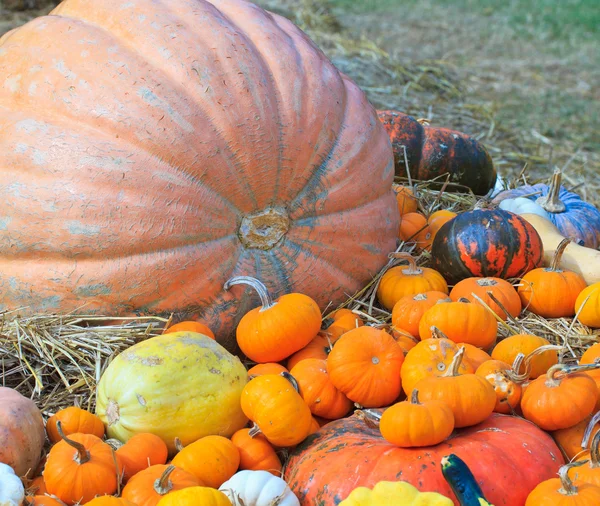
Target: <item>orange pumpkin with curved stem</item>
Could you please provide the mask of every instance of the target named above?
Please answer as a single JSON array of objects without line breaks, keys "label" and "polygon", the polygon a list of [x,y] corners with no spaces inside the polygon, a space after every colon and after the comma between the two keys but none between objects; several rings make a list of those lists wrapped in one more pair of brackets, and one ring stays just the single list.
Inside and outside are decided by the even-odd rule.
[{"label": "orange pumpkin with curved stem", "polygon": [[433,376],[424,378],[415,385],[415,389],[419,391],[421,400],[425,401],[434,400],[442,401],[448,405],[454,414],[455,427],[460,428],[478,424],[493,413],[496,403],[496,394],[491,384],[485,379],[475,374],[459,374],[459,368],[464,352],[464,348],[460,348],[446,371],[441,376]]},{"label": "orange pumpkin with curved stem", "polygon": [[422,317],[425,312],[434,305],[442,301],[451,301],[446,293],[439,291],[429,291],[424,293],[420,293],[403,297],[395,304],[392,310],[392,326],[408,331],[414,337],[419,338],[419,324]]},{"label": "orange pumpkin with curved stem", "polygon": [[133,476],[125,486],[122,491],[122,497],[129,500],[138,506],[156,506],[162,497],[171,492],[194,486],[204,486],[203,482],[190,473],[178,468],[173,465],[155,465],[147,468]]},{"label": "orange pumpkin with curved stem", "polygon": [[414,194],[412,188],[405,186],[397,185],[393,185],[392,188],[395,194],[398,208],[400,216],[410,213],[416,212],[418,208],[418,201]]},{"label": "orange pumpkin with curved stem", "polygon": [[185,471],[194,476],[206,486],[213,488],[218,488],[233,476],[239,467],[240,457],[237,447],[228,439],[222,436],[214,435],[208,435],[194,442],[181,449],[172,460],[171,464]]},{"label": "orange pumpkin with curved stem", "polygon": [[408,332],[403,329],[395,328],[391,328],[391,334],[398,344],[402,350],[405,356],[412,348],[416,346],[419,341],[416,339]]},{"label": "orange pumpkin with curved stem", "polygon": [[552,478],[542,482],[536,486],[528,496],[526,501],[525,506],[595,506],[600,504],[600,487],[589,484],[583,484],[575,487],[568,475],[573,468],[583,465],[581,462],[574,462],[561,467],[558,472],[560,478]]},{"label": "orange pumpkin with curved stem", "polygon": [[104,425],[100,418],[94,414],[75,406],[72,406],[61,410],[49,418],[46,425],[46,429],[49,440],[53,443],[59,442],[61,438],[56,427],[57,421],[61,420],[61,425],[64,435],[68,436],[75,433],[92,434],[99,438],[103,438],[105,433]]},{"label": "orange pumpkin with curved stem", "polygon": [[54,495],[67,504],[73,504],[79,501],[83,503],[88,502],[97,495],[113,495],[117,489],[117,477],[119,473],[116,466],[117,460],[111,447],[96,436],[89,434],[72,434],[70,438],[63,435],[60,419],[55,425],[62,440],[54,445],[48,455],[43,474],[48,493]]},{"label": "orange pumpkin with curved stem", "polygon": [[[448,367],[452,362],[453,358],[459,349],[457,344],[447,338],[439,337],[435,337],[419,342],[416,346],[407,353],[401,371],[402,386],[405,393],[409,395],[421,379],[432,376],[440,376],[446,372]],[[462,361],[459,366],[458,372],[462,374],[469,373],[473,373],[475,370],[470,363]],[[434,336],[440,336],[439,331],[434,330]]]},{"label": "orange pumpkin with curved stem", "polygon": [[[501,318],[506,321],[508,317],[504,309],[508,311],[509,315],[515,318],[520,314],[522,307],[519,295],[513,285],[507,281],[500,278],[489,277],[487,278],[469,277],[457,283],[450,292],[450,297],[453,301],[457,301],[462,298],[466,299],[474,303],[480,303],[472,294],[474,294],[481,299]],[[496,303],[487,292],[491,292],[494,297],[501,303],[501,306]]]},{"label": "orange pumpkin with curved stem", "polygon": [[575,311],[578,315],[579,321],[585,325],[595,328],[600,328],[600,282],[598,282],[590,285],[583,290],[582,291],[577,298],[575,304]]},{"label": "orange pumpkin with curved stem", "polygon": [[266,363],[262,364],[258,364],[248,369],[248,374],[250,377],[263,375],[266,374],[279,374],[282,372],[289,372],[287,368],[278,363]]},{"label": "orange pumpkin with curved stem", "polygon": [[332,384],[352,401],[360,404],[365,407],[379,407],[388,405],[398,398],[402,388],[400,373],[404,359],[404,354],[391,335],[384,331],[365,326],[345,333],[335,344],[327,359],[327,371]]},{"label": "orange pumpkin with curved stem", "polygon": [[291,370],[296,364],[302,360],[310,358],[326,359],[332,349],[333,345],[342,334],[336,338],[333,338],[327,331],[322,331],[305,347],[288,358],[287,363],[288,370]]},{"label": "orange pumpkin with curved stem", "polygon": [[139,472],[153,465],[165,464],[168,457],[168,448],[162,438],[150,433],[140,433],[134,435],[124,444],[116,450],[116,455],[123,473],[123,479],[125,483],[133,476]]},{"label": "orange pumpkin with curved stem", "polygon": [[365,325],[361,317],[349,310],[344,309],[336,312],[333,318],[333,323],[328,329],[332,327],[337,327],[342,328],[346,331]]},{"label": "orange pumpkin with curved stem", "polygon": [[571,427],[554,431],[551,434],[557,445],[568,460],[573,460],[584,451],[584,441],[586,436],[589,438],[594,436],[600,429],[600,411],[597,411],[593,416],[589,416],[577,424]]},{"label": "orange pumpkin with curved stem", "polygon": [[565,249],[570,243],[570,239],[565,239],[559,244],[550,267],[533,269],[523,276],[518,290],[523,306],[537,315],[547,318],[569,317],[575,315],[575,303],[580,293],[586,288],[587,284],[583,278],[575,272],[562,270],[559,268],[560,260]]},{"label": "orange pumpkin with curved stem", "polygon": [[380,281],[377,291],[377,296],[382,305],[391,311],[396,303],[403,297],[431,291],[438,291],[448,294],[448,288],[447,284],[443,277],[436,271],[432,269],[424,267],[418,267],[414,258],[408,254],[400,253],[402,254],[394,254],[395,257],[408,261],[409,266],[399,266],[393,267],[386,271]]},{"label": "orange pumpkin with curved stem", "polygon": [[243,353],[252,360],[259,363],[272,362],[279,362],[306,346],[319,333],[322,318],[320,309],[313,299],[303,294],[297,293],[286,294],[274,301],[270,297],[266,288],[259,280],[245,276],[238,276],[228,280],[225,285],[226,290],[236,285],[243,284],[251,286],[260,296],[262,307],[253,309],[243,316],[237,327],[236,334],[238,344]]},{"label": "orange pumpkin with curved stem", "polygon": [[400,402],[386,409],[381,416],[379,426],[383,438],[395,445],[401,447],[419,447],[436,445],[449,437],[455,426],[453,412],[445,402],[434,400],[419,402],[418,389],[413,389],[410,400]]},{"label": "orange pumpkin with curved stem", "polygon": [[310,410],[298,392],[297,384],[289,373],[283,373],[279,375],[264,375],[251,379],[242,391],[241,406],[244,413],[258,428],[251,431],[251,435],[260,431],[271,444],[280,447],[293,446],[304,440],[311,430],[312,418]]},{"label": "orange pumpkin with curved stem", "polygon": [[586,483],[600,487],[600,433],[598,432],[591,438],[591,442],[588,440],[583,442],[582,445],[589,445],[589,449],[578,456],[577,461],[587,461],[584,465],[574,468],[570,474],[571,478],[576,486]]},{"label": "orange pumpkin with curved stem", "polygon": [[329,377],[327,370],[327,361],[322,359],[306,359],[297,363],[290,372],[298,383],[301,395],[304,400],[310,409],[312,414],[323,418],[332,419],[337,419],[346,415],[352,407],[352,402],[340,391],[334,386]]},{"label": "orange pumpkin with curved stem", "polygon": [[423,314],[419,324],[419,334],[422,339],[429,339],[432,334],[431,328],[435,327],[442,331],[449,339],[457,343],[467,343],[486,350],[492,347],[496,341],[497,333],[497,322],[494,316],[482,306],[462,300],[458,302],[443,303],[434,305]]},{"label": "orange pumpkin with curved stem", "polygon": [[[551,367],[545,376],[541,376],[531,382],[525,390],[521,402],[523,416],[545,430],[550,431],[571,427],[580,422],[592,413],[596,405],[599,393],[594,380],[584,372],[577,372],[571,373],[571,371],[581,371],[583,367],[572,368],[558,364]],[[562,377],[557,376],[562,373]]]},{"label": "orange pumpkin with curved stem", "polygon": [[272,445],[268,441],[262,434],[250,435],[251,429],[244,428],[237,431],[231,438],[232,443],[237,447],[240,455],[240,470],[265,470],[276,476],[281,476],[282,465],[280,460]]},{"label": "orange pumpkin with curved stem", "polygon": [[[522,394],[522,389],[520,383],[516,381],[512,373],[512,367],[499,360],[490,360],[481,364],[477,369],[475,373],[479,376],[486,379],[494,388],[496,396],[496,404],[494,408],[495,412],[506,414],[511,414],[519,406]],[[520,357],[524,358],[522,353]]]},{"label": "orange pumpkin with curved stem", "polygon": [[430,249],[433,238],[426,218],[423,214],[416,212],[404,214],[400,216],[399,237],[402,241],[413,243],[415,243],[419,249]]},{"label": "orange pumpkin with curved stem", "polygon": [[528,358],[534,351],[544,346],[551,344],[545,338],[527,334],[517,334],[508,337],[498,342],[492,351],[491,355],[492,359],[499,360],[509,365],[513,364],[518,354],[521,353],[527,358],[527,364],[523,364],[517,373],[521,374],[525,372],[525,367],[529,366],[530,369],[529,378],[534,379],[546,373],[551,366],[558,364],[558,353],[554,350],[548,350]]},{"label": "orange pumpkin with curved stem", "polygon": [[200,321],[183,321],[170,326],[163,331],[163,334],[184,331],[188,331],[193,332],[200,333],[209,337],[215,340],[215,336],[211,329],[204,323]]}]

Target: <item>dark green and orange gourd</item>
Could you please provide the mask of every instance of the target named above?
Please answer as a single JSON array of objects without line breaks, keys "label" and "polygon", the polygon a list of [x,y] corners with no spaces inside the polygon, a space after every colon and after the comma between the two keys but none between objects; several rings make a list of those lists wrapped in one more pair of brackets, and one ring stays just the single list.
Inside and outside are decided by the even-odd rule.
[{"label": "dark green and orange gourd", "polygon": [[255,294],[239,286],[229,293],[222,288],[226,280],[237,275],[256,277],[271,289],[274,298],[293,291],[313,297],[321,307],[338,304],[370,281],[387,261],[387,254],[395,249],[399,218],[393,190],[393,155],[389,138],[363,92],[331,63],[293,23],[243,0],[97,1],[65,0],[48,16],[40,17],[1,37],[0,46],[0,170],[0,284],[3,288],[1,307],[26,307],[29,312],[67,312],[82,307],[88,312],[116,315],[142,313],[177,315],[177,319],[202,320],[222,343],[233,345],[232,332],[241,315],[259,304]]},{"label": "dark green and orange gourd", "polygon": [[436,235],[432,245],[433,268],[439,272],[451,285],[470,277],[496,277],[504,279],[520,277],[541,264],[543,256],[543,245],[538,232],[522,217],[507,211],[478,209],[461,213],[441,227]]},{"label": "dark green and orange gourd", "polygon": [[473,138],[461,132],[444,128],[430,126],[428,122],[394,110],[383,110],[377,112],[389,135],[394,153],[396,176],[407,177],[406,165],[408,165],[412,179],[427,181],[437,178],[441,186],[448,176],[451,184],[446,188],[450,191],[455,190],[463,191],[469,187],[476,195],[485,195],[495,184],[497,175],[491,157],[483,145]]}]

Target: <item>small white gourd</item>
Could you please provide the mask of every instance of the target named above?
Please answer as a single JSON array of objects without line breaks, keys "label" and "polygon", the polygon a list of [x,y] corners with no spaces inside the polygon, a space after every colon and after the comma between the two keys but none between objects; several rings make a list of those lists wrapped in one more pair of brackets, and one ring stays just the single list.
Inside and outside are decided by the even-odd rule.
[{"label": "small white gourd", "polygon": [[0,462],[0,506],[21,506],[24,500],[25,493],[23,484],[20,478],[16,476],[13,469],[8,465]]},{"label": "small white gourd", "polygon": [[500,209],[511,212],[518,215],[527,214],[535,214],[549,220],[550,216],[548,212],[535,202],[527,198],[521,197],[502,200],[499,205]]},{"label": "small white gourd", "polygon": [[266,471],[256,471],[244,470],[237,473],[229,480],[222,484],[219,490],[225,494],[230,500],[233,506],[300,506],[300,502],[284,480]]}]

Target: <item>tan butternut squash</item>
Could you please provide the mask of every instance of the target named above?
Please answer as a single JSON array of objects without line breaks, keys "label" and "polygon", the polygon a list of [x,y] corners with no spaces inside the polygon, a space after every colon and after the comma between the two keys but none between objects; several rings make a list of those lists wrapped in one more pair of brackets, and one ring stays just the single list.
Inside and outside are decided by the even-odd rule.
[{"label": "tan butternut squash", "polygon": [[[584,279],[588,285],[600,281],[600,251],[571,243],[566,248],[560,262],[560,267],[565,270],[569,270],[580,274]],[[552,260],[555,251],[561,241],[565,238],[550,221],[536,214],[521,214],[536,230],[542,239],[544,252],[543,257],[543,264],[548,267]]]}]

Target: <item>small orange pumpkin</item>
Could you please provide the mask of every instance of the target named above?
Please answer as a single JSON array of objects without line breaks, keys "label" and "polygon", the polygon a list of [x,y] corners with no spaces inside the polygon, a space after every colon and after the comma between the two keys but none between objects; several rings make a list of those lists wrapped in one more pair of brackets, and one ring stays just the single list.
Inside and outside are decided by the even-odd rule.
[{"label": "small orange pumpkin", "polygon": [[[412,391],[420,380],[426,377],[433,376],[439,376],[445,373],[452,362],[453,358],[458,351],[458,347],[456,343],[446,338],[440,337],[440,333],[434,330],[434,337],[420,342],[412,349],[406,355],[401,371],[401,376],[403,389],[408,396]],[[473,373],[475,370],[469,362],[462,361],[459,366],[458,372],[462,374],[469,373]]]},{"label": "small orange pumpkin", "polygon": [[42,496],[47,493],[47,489],[44,480],[43,476],[37,476],[32,480],[27,488],[28,494],[33,495],[37,495]]},{"label": "small orange pumpkin", "polygon": [[463,361],[471,365],[475,372],[479,366],[488,361],[491,360],[491,356],[486,352],[482,349],[468,343],[460,343],[458,348],[462,347],[466,349],[464,354]]},{"label": "small orange pumpkin", "polygon": [[391,334],[398,344],[402,350],[405,356],[412,348],[414,348],[419,341],[416,339],[409,333],[403,329],[395,328],[391,328]]},{"label": "small orange pumpkin", "polygon": [[533,269],[524,275],[518,290],[523,306],[537,315],[547,318],[569,317],[575,314],[576,301],[580,293],[586,288],[587,284],[579,274],[571,271],[564,271],[559,268],[560,260],[565,249],[571,243],[570,239],[564,239],[557,248],[550,267]]},{"label": "small orange pumpkin", "polygon": [[59,411],[48,419],[46,426],[48,437],[52,443],[58,443],[61,439],[56,427],[57,421],[61,420],[61,426],[64,434],[68,436],[75,433],[92,434],[99,438],[103,438],[105,433],[104,424],[98,416],[78,407],[72,406]]},{"label": "small orange pumpkin", "polygon": [[538,353],[535,351],[550,344],[546,339],[537,336],[525,334],[517,334],[508,337],[498,342],[492,351],[491,355],[492,359],[501,361],[511,366],[521,352],[526,358],[518,372],[519,374],[523,374],[528,367],[529,369],[529,378],[534,379],[546,373],[551,366],[558,364],[558,355],[556,350],[543,348],[545,351]]},{"label": "small orange pumpkin", "polygon": [[102,496],[92,499],[90,502],[86,503],[86,506],[137,506],[136,504],[126,499],[121,497],[107,496]]},{"label": "small orange pumpkin", "polygon": [[442,303],[434,305],[424,313],[419,325],[419,334],[422,339],[429,339],[432,334],[432,327],[436,327],[451,340],[457,343],[468,343],[485,350],[491,348],[496,341],[497,333],[497,322],[492,313],[480,305],[472,303],[465,299],[461,298],[459,302]]},{"label": "small orange pumpkin", "polygon": [[[65,506],[65,503],[56,498],[52,497],[48,495],[37,495],[26,497],[23,503],[24,506]],[[89,502],[85,504],[92,504]]]},{"label": "small orange pumpkin", "polygon": [[69,438],[62,433],[62,425],[59,419],[55,426],[62,439],[52,447],[48,455],[43,474],[48,493],[54,495],[67,504],[71,505],[78,502],[86,503],[97,495],[111,495],[116,492],[119,472],[116,464],[117,460],[111,447],[96,436],[89,434],[72,434]]},{"label": "small orange pumpkin", "polygon": [[218,489],[225,481],[229,480],[238,469],[240,460],[239,451],[232,441],[222,436],[216,435],[209,435],[198,440],[181,449],[172,460],[171,464],[193,475],[206,486]]},{"label": "small orange pumpkin", "polygon": [[239,468],[242,470],[265,470],[276,476],[281,476],[282,465],[280,460],[272,445],[268,441],[262,434],[250,435],[251,429],[244,428],[237,431],[231,438],[232,443],[237,447],[240,455],[240,463]]},{"label": "small orange pumpkin", "polygon": [[[479,302],[473,294],[480,298],[486,304],[503,320],[507,320],[508,316],[504,309],[515,319],[520,313],[522,308],[520,297],[513,285],[507,281],[500,278],[491,277],[485,278],[471,277],[458,282],[453,288],[450,293],[450,297],[453,301],[457,301],[463,298],[475,303]],[[489,292],[500,302],[500,305],[490,297]]]},{"label": "small orange pumpkin", "polygon": [[424,267],[418,267],[415,260],[410,254],[398,253],[394,257],[408,261],[409,266],[399,266],[393,267],[386,271],[380,281],[377,291],[377,295],[378,299],[384,307],[391,311],[396,303],[403,297],[431,291],[438,291],[447,294],[448,290],[447,284],[443,277],[436,271],[432,269]]},{"label": "small orange pumpkin", "polygon": [[238,344],[243,353],[249,358],[257,363],[278,362],[288,357],[305,346],[316,336],[320,329],[322,317],[319,307],[313,299],[303,294],[297,293],[285,294],[273,302],[266,288],[259,280],[246,276],[240,276],[229,279],[225,284],[226,291],[235,285],[244,284],[251,286],[258,294],[261,300],[262,306],[254,309],[243,316],[237,327],[236,336]]},{"label": "small orange pumpkin", "polygon": [[279,374],[282,372],[290,372],[285,367],[280,364],[276,363],[266,363],[262,364],[258,364],[247,370],[250,377],[258,376],[266,374]]},{"label": "small orange pumpkin", "polygon": [[122,491],[122,497],[132,502],[137,506],[156,506],[162,497],[171,492],[195,486],[204,486],[203,482],[193,475],[172,465],[153,465],[141,471],[131,478]]},{"label": "small orange pumpkin", "polygon": [[410,213],[416,212],[418,208],[418,201],[414,194],[412,188],[405,186],[397,185],[393,185],[392,187],[396,196],[397,204],[400,216]]},{"label": "small orange pumpkin", "polygon": [[297,384],[289,373],[281,373],[281,375],[274,375],[268,374],[253,378],[243,389],[241,399],[241,406],[244,413],[259,428],[250,432],[252,436],[258,429],[274,446],[283,447],[296,445],[306,438],[311,428],[312,418],[310,410],[298,392]]},{"label": "small orange pumpkin", "polygon": [[310,358],[326,359],[330,352],[335,342],[342,334],[336,338],[332,338],[327,332],[320,332],[308,345],[288,358],[287,363],[288,370],[291,370],[298,363],[302,360]]},{"label": "small orange pumpkin", "polygon": [[432,243],[437,233],[442,226],[447,222],[454,218],[457,214],[451,211],[447,210],[438,210],[431,214],[427,220],[431,233],[431,241]]},{"label": "small orange pumpkin", "polygon": [[365,325],[361,317],[349,310],[344,308],[335,312],[332,316],[333,322],[331,326],[343,328],[346,332],[353,329]]},{"label": "small orange pumpkin", "polygon": [[305,359],[296,364],[290,372],[298,383],[301,395],[311,411],[312,414],[323,418],[332,419],[342,418],[349,412],[352,407],[352,402],[340,391],[333,385],[327,371],[327,361],[322,359]]},{"label": "small orange pumpkin", "polygon": [[584,441],[595,435],[600,429],[600,410],[592,416],[589,416],[574,426],[564,429],[560,429],[552,432],[552,436],[557,445],[561,450],[567,460],[572,460],[576,458],[582,453],[585,446]]},{"label": "small orange pumpkin", "polygon": [[419,324],[422,317],[425,312],[440,301],[451,301],[446,293],[438,291],[428,291],[428,292],[402,297],[394,306],[392,310],[392,326],[402,329],[408,332],[414,337],[419,338]]},{"label": "small orange pumpkin", "polygon": [[426,218],[423,214],[416,212],[412,212],[401,215],[400,220],[399,233],[399,237],[402,241],[409,242],[413,242],[421,249],[430,249],[433,238]]},{"label": "small orange pumpkin", "polygon": [[595,328],[600,328],[600,281],[585,288],[579,295],[576,300],[574,309],[578,316],[579,321],[585,325]]},{"label": "small orange pumpkin", "polygon": [[379,407],[386,406],[396,400],[402,389],[400,373],[404,359],[404,354],[391,335],[384,331],[365,326],[347,332],[337,341],[327,359],[327,371],[332,384],[352,401],[367,407]]},{"label": "small orange pumpkin", "polygon": [[116,450],[116,454],[123,474],[123,481],[126,482],[133,476],[139,472],[153,465],[165,464],[168,457],[168,448],[162,438],[150,433],[140,433],[133,436]]},{"label": "small orange pumpkin", "polygon": [[426,377],[416,384],[415,389],[419,391],[420,397],[423,401],[435,400],[442,401],[448,405],[454,414],[455,427],[460,428],[474,425],[483,421],[491,415],[496,405],[496,394],[493,387],[486,379],[474,374],[460,374],[459,369],[464,353],[464,348],[459,348],[446,372],[439,376]]},{"label": "small orange pumpkin", "polygon": [[214,340],[215,336],[211,329],[204,323],[200,321],[183,321],[167,327],[163,330],[163,334],[184,331],[188,331],[193,332],[200,333]]},{"label": "small orange pumpkin", "polygon": [[583,484],[576,487],[568,476],[569,471],[573,468],[584,464],[580,462],[575,462],[564,465],[558,470],[559,478],[552,478],[542,482],[536,486],[528,496],[526,501],[525,506],[595,506],[600,504],[600,487],[589,484]]},{"label": "small orange pumpkin", "polygon": [[600,433],[596,432],[595,436],[593,437],[589,446],[589,450],[582,453],[577,459],[577,461],[585,461],[584,465],[577,467],[572,470],[571,477],[576,486],[586,483],[600,487]]},{"label": "small orange pumpkin", "polygon": [[519,406],[522,394],[522,389],[520,384],[515,378],[510,365],[498,360],[490,360],[481,364],[474,373],[485,379],[493,386],[496,396],[496,404],[494,408],[495,412],[506,414],[511,414]]},{"label": "small orange pumpkin", "polygon": [[[521,407],[524,417],[537,425],[544,430],[551,431],[571,427],[582,421],[594,411],[599,394],[598,389],[593,379],[579,368],[570,368],[561,364],[557,364],[551,367],[544,376],[539,377],[530,383],[523,394],[521,402]],[[571,374],[570,371],[578,371]]]},{"label": "small orange pumpkin", "polygon": [[410,400],[400,402],[386,409],[382,414],[379,426],[383,438],[392,444],[405,448],[437,445],[450,436],[455,426],[453,413],[449,406],[444,402],[436,400],[432,400],[421,403],[418,396],[418,389],[413,389]]}]

